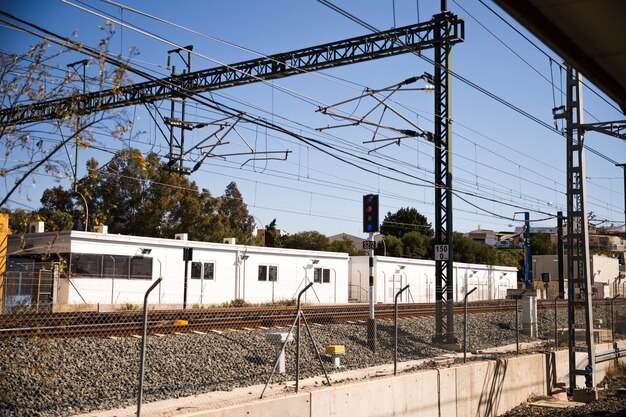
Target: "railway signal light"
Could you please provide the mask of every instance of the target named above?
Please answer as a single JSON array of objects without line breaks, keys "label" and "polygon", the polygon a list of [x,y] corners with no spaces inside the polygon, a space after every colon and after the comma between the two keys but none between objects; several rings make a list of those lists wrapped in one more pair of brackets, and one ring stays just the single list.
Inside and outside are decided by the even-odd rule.
[{"label": "railway signal light", "polygon": [[370,194],[363,196],[363,232],[368,233],[373,233],[379,231],[379,195]]}]

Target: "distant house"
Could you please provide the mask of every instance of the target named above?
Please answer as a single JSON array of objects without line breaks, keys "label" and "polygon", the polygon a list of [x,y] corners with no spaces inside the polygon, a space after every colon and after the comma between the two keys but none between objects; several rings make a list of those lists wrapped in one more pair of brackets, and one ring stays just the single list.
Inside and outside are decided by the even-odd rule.
[{"label": "distant house", "polygon": [[480,229],[480,225],[478,229],[467,233],[467,237],[473,240],[478,243],[485,244],[491,246],[496,246],[498,239],[497,234],[494,230]]},{"label": "distant house", "polygon": [[[363,242],[368,239],[365,234],[361,237],[345,233],[339,233],[341,234],[332,235],[327,237],[331,242],[336,241],[348,240],[352,242],[352,247],[358,250],[363,250]],[[382,235],[375,235],[374,238],[375,241],[378,242],[384,241]]]}]

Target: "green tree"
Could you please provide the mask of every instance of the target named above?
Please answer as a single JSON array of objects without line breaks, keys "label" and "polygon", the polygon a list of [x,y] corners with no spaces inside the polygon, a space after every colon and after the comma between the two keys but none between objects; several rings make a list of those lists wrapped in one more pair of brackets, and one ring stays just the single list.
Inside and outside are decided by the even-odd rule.
[{"label": "green tree", "polygon": [[[4,207],[14,193],[21,188],[24,182],[35,173],[42,171],[51,174],[73,176],[75,171],[67,162],[61,151],[71,144],[86,150],[95,139],[94,128],[106,131],[115,139],[119,139],[128,132],[132,123],[123,110],[102,112],[80,115],[75,111],[82,106],[58,106],[56,119],[23,123],[17,118],[0,126],[0,140],[5,158],[0,164],[0,177],[15,177],[10,188],[4,196],[0,197],[0,207]],[[22,109],[55,100],[66,102],[82,92],[74,87],[76,80],[74,72],[65,66],[55,66],[54,62],[71,60],[65,56],[86,49],[78,40],[68,38],[61,47],[45,41],[33,46],[22,54],[0,53],[0,98],[3,110],[14,110],[18,116]],[[111,22],[101,27],[104,36],[91,55],[90,66],[98,68],[98,74],[85,80],[93,91],[108,88],[115,89],[129,82],[124,65],[110,67],[107,62],[109,42],[115,31]],[[132,57],[136,54],[133,48],[127,55]],[[15,153],[20,156],[11,157]]]},{"label": "green tree", "polygon": [[[168,171],[161,162],[157,154],[151,153],[145,156],[136,149],[126,149],[118,153],[107,163],[100,167],[94,159],[87,161],[87,176],[78,182],[78,192],[87,200],[90,225],[107,224],[111,233],[172,238],[174,234],[186,232],[192,240],[221,242],[226,237],[236,237],[240,243],[250,242],[253,222],[234,182],[229,185],[224,196],[216,198],[206,189],[199,191],[197,185],[184,176]],[[79,194],[59,187],[44,191],[42,216],[52,219],[61,227],[69,226],[58,213],[82,212],[83,201]],[[77,219],[83,216],[73,216]]]},{"label": "green tree", "polygon": [[316,231],[305,231],[282,237],[282,243],[284,248],[297,249],[323,251],[329,247],[330,241],[326,236]]},{"label": "green tree", "polygon": [[556,254],[556,247],[552,244],[550,234],[544,233],[535,233],[531,235],[531,255],[547,255]]},{"label": "green tree", "polygon": [[423,259],[427,257],[428,253],[428,247],[431,243],[431,239],[419,232],[415,231],[411,231],[403,234],[401,238],[401,241],[403,245],[403,256],[408,258],[412,258]]},{"label": "green tree", "polygon": [[9,214],[9,227],[13,233],[19,234],[28,232],[28,230],[30,223],[35,221],[39,221],[39,215],[35,212],[29,212],[22,209],[16,209],[12,212],[3,208],[2,211]]},{"label": "green tree", "polygon": [[498,251],[494,248],[490,246],[476,242],[460,233],[454,232],[453,237],[453,258],[455,262],[476,263],[480,264],[493,265],[497,264],[498,260]]},{"label": "green tree", "polygon": [[335,240],[330,242],[325,250],[332,252],[340,252],[347,253],[351,256],[358,256],[365,255],[366,251],[354,247],[353,243],[350,239],[344,238],[340,240]]},{"label": "green tree", "polygon": [[[400,257],[404,257],[405,255],[404,248],[404,244],[402,240],[396,236],[391,235],[383,237],[385,238],[386,252],[387,256]],[[383,254],[384,246],[380,244],[377,248],[377,254]]]},{"label": "green tree", "polygon": [[264,240],[264,246],[269,247],[281,247],[281,236],[277,235],[276,220],[275,218],[265,227]]},{"label": "green tree", "polygon": [[414,231],[428,237],[434,237],[434,232],[430,223],[428,223],[427,218],[421,214],[414,208],[402,208],[394,213],[388,212],[383,221],[380,230],[381,234],[388,236],[394,236],[400,238],[406,233],[409,232]]},{"label": "green tree", "polygon": [[230,182],[226,188],[225,194],[220,198],[218,208],[218,214],[225,216],[231,236],[237,238],[238,241],[247,242],[252,238],[252,233],[254,229],[254,218],[248,213],[247,206],[244,202],[243,198],[235,182]]}]

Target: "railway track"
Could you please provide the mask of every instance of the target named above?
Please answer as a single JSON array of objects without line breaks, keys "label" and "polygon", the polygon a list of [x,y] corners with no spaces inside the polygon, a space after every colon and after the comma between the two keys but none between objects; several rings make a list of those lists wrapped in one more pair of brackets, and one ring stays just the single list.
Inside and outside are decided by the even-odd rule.
[{"label": "railway track", "polygon": [[[143,311],[123,311],[118,312],[43,313],[25,312],[0,316],[0,338],[25,337],[67,338],[74,337],[94,337],[129,336],[141,334],[143,315]],[[148,317],[148,334],[168,334],[172,333],[220,331],[232,329],[249,329],[263,327],[290,326],[293,322],[296,312],[295,307],[243,307],[239,308],[218,308],[183,310],[158,310],[150,311]],[[308,322],[322,324],[351,323],[366,322],[370,307],[366,304],[347,304],[343,305],[314,306],[308,305],[302,307]],[[496,302],[477,302],[468,304],[468,314],[510,311],[515,310],[515,301],[500,300]],[[398,313],[400,318],[427,316],[435,315],[435,305],[431,304],[399,304]],[[381,321],[394,319],[394,304],[377,304],[375,308],[376,318]],[[540,309],[554,308],[554,301],[543,300],[537,304]],[[463,314],[463,303],[456,303],[454,307],[455,314]],[[567,301],[559,301],[556,308],[566,308]],[[606,304],[605,300],[597,300],[596,305]]]}]

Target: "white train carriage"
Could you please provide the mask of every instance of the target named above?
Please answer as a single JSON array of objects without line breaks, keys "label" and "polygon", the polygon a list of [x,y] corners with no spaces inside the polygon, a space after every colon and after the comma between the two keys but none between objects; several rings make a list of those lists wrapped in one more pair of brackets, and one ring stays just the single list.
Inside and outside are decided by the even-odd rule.
[{"label": "white train carriage", "polygon": [[[435,261],[431,260],[401,258],[381,256],[375,256],[373,267],[375,299],[376,303],[393,303],[396,293],[405,285],[410,284],[409,290],[402,293],[398,302],[406,302],[427,303],[435,301]],[[455,262],[453,266],[453,281],[454,301],[462,301],[466,293],[476,287],[477,289],[470,297],[470,301],[502,299],[506,297],[507,289],[516,289],[517,281],[517,268],[504,266],[492,265],[470,264]],[[349,291],[349,299],[354,302],[369,302],[369,257],[365,256],[351,257]]]},{"label": "white train carriage", "polygon": [[[231,239],[225,244],[190,241],[183,235],[177,235],[178,239],[165,239],[76,231],[58,233],[40,233],[9,236],[9,256],[13,258],[46,258],[61,262],[60,274],[55,278],[53,300],[55,306],[69,305],[100,306],[110,304],[142,304],[145,292],[152,282],[162,275],[164,279],[151,296],[150,303],[175,306],[183,304],[185,281],[187,281],[187,307],[217,304],[237,299],[253,303],[268,302],[294,298],[309,281],[315,284],[306,294],[305,301],[311,303],[348,303],[348,253],[339,253],[271,248],[233,244]],[[191,248],[191,258],[185,261],[184,254],[187,248]]]}]

